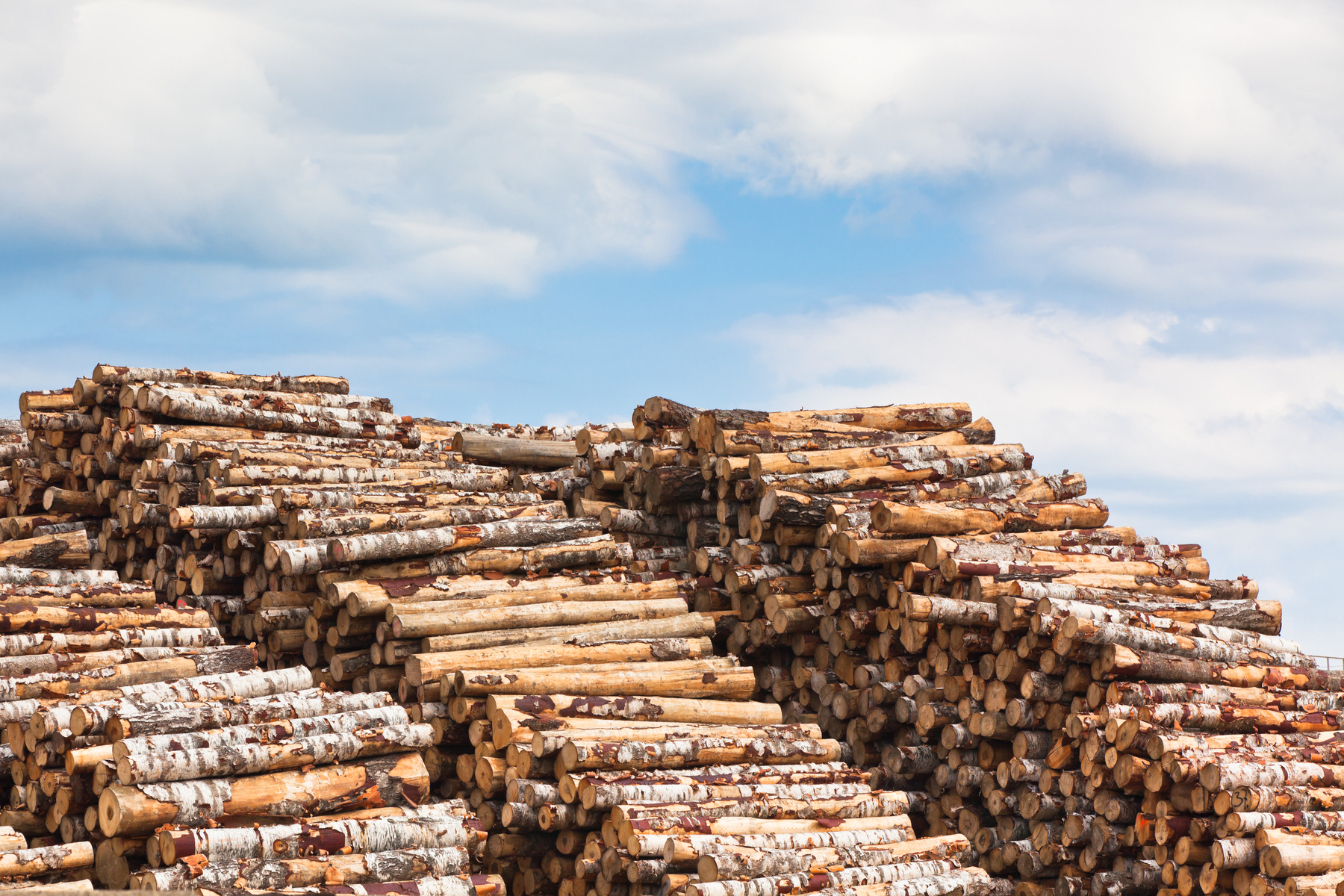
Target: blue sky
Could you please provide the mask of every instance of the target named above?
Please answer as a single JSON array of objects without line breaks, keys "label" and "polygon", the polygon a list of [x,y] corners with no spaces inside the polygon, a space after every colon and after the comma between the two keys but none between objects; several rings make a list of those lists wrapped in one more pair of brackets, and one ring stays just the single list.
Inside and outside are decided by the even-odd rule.
[{"label": "blue sky", "polygon": [[572,422],[615,418],[654,392],[704,406],[795,407],[961,398],[1037,455],[1040,469],[1080,469],[1120,520],[1172,542],[1202,542],[1218,575],[1251,574],[1288,607],[1286,632],[1319,653],[1343,654],[1344,611],[1333,576],[1344,489],[1344,312],[1344,11],[1329,3],[833,3],[388,3],[15,0],[0,7],[0,311],[0,403],[13,407],[18,390],[64,385],[99,362],[346,374],[358,391],[391,396],[402,412],[459,419]]}]

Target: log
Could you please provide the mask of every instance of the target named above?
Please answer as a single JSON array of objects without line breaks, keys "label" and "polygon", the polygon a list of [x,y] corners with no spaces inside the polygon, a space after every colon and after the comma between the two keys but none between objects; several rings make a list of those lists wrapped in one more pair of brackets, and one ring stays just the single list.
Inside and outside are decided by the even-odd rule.
[{"label": "log", "polygon": [[163,824],[198,825],[227,815],[288,816],[424,803],[429,791],[429,776],[419,753],[406,753],[361,760],[347,764],[286,771],[249,777],[127,787],[116,784],[104,790],[98,802],[98,823],[105,836],[143,836]]},{"label": "log", "polygon": [[[486,700],[486,711],[493,724],[498,710],[505,709],[544,718],[593,718],[630,721],[655,721],[714,724],[769,725],[782,723],[782,711],[778,704],[711,701],[692,699],[615,696],[583,696],[552,694],[523,696],[491,695]],[[512,723],[503,718],[498,724],[507,731]]]},{"label": "log", "polygon": [[534,642],[523,645],[446,653],[419,653],[406,660],[406,674],[411,684],[416,686],[438,680],[444,674],[464,669],[498,668],[528,668],[606,663],[629,663],[643,661],[669,661],[701,658],[713,655],[713,642],[708,638],[657,638],[638,640],[634,639],[611,642],[577,639],[574,643],[556,644],[538,644]]},{"label": "log", "polygon": [[137,628],[78,634],[58,632],[0,635],[0,656],[11,657],[51,654],[72,654],[135,648],[197,648],[223,646],[223,637],[216,628],[174,628],[152,629]]},{"label": "log", "polygon": [[552,520],[513,519],[481,524],[341,537],[332,539],[326,544],[330,559],[340,565],[464,550],[469,548],[518,547],[563,542],[598,535],[602,530],[594,519]]},{"label": "log", "polygon": [[700,881],[712,883],[721,879],[748,880],[811,871],[814,866],[824,867],[837,865],[855,867],[955,859],[970,848],[969,842],[960,833],[851,850],[828,848],[805,850],[769,850],[723,847],[698,859],[697,870]]},{"label": "log", "polygon": [[683,615],[647,620],[630,620],[618,622],[519,629],[508,629],[428,637],[421,639],[421,651],[428,653],[449,652],[524,644],[553,644],[576,643],[581,641],[624,640],[644,637],[653,638],[680,638],[713,636],[716,628],[713,618],[702,613],[689,613]]},{"label": "log", "polygon": [[288,719],[245,725],[238,725],[209,730],[188,731],[120,739],[113,744],[112,754],[114,762],[131,755],[156,754],[220,748],[237,745],[271,744],[335,733],[345,733],[383,726],[406,726],[411,720],[403,707],[388,705],[336,714]]},{"label": "log", "polygon": [[390,699],[386,694],[325,693],[317,690],[302,690],[244,699],[234,702],[219,702],[191,704],[147,710],[135,710],[109,719],[105,724],[106,735],[111,741],[207,730],[373,710],[385,707]]},{"label": "log", "polygon": [[28,568],[61,567],[77,567],[87,564],[90,554],[90,547],[86,530],[81,529],[72,532],[0,542],[0,564]]},{"label": "log", "polygon": [[5,605],[0,611],[0,632],[36,632],[56,629],[68,632],[92,632],[110,629],[158,628],[167,627],[200,629],[214,627],[209,613],[203,610],[180,610],[168,607],[103,609],[97,608],[70,608],[24,605]]},{"label": "log", "polygon": [[901,505],[884,502],[874,503],[872,510],[873,528],[881,532],[904,535],[954,535],[966,533],[1092,528],[1105,526],[1108,515],[1106,505],[1095,497],[1050,503],[990,503],[983,505],[964,503]]},{"label": "log", "polygon": [[155,683],[223,674],[254,668],[257,654],[250,646],[210,648],[208,652],[196,655],[122,664],[84,672],[51,672],[0,681],[0,700],[43,699],[89,691],[106,691]]},{"label": "log", "polygon": [[513,607],[417,614],[404,616],[394,614],[390,621],[392,636],[401,639],[515,628],[613,622],[637,619],[656,619],[687,614],[686,602],[680,598],[636,601],[555,602]]},{"label": "log", "polygon": [[279,519],[279,512],[273,504],[236,507],[182,506],[173,509],[169,515],[169,525],[174,529],[212,528],[233,529],[244,529],[275,524]]},{"label": "log", "polygon": [[275,772],[286,769],[343,762],[433,746],[433,727],[427,724],[392,725],[319,735],[283,743],[234,743],[218,747],[167,752],[129,753],[117,760],[117,775],[121,785],[144,785],[160,782]]},{"label": "log", "polygon": [[298,376],[265,375],[258,376],[179,369],[140,368],[100,364],[94,367],[91,379],[97,384],[110,386],[144,382],[177,383],[187,385],[276,392],[307,392],[342,395],[349,394],[349,383],[343,378],[312,375]]},{"label": "log", "polygon": [[609,744],[597,742],[569,742],[562,750],[557,765],[566,768],[676,768],[730,762],[745,762],[778,763],[804,761],[833,761],[845,758],[847,744],[833,740],[746,738],[725,737],[663,741],[658,743],[638,742],[624,742]]},{"label": "log", "polygon": [[94,850],[91,843],[85,841],[61,845],[27,849],[22,849],[0,853],[0,877],[7,878],[45,874],[61,871],[69,871],[90,867],[94,864]]},{"label": "log", "polygon": [[460,431],[453,441],[453,450],[461,453],[464,459],[489,464],[507,466],[521,466],[552,469],[568,466],[576,455],[574,442],[527,439],[499,438]]},{"label": "log", "polygon": [[487,671],[462,670],[445,677],[444,692],[460,696],[484,696],[492,694],[540,694],[562,692],[582,696],[597,696],[616,691],[626,696],[737,699],[747,699],[755,689],[755,677],[750,668],[734,669],[716,668],[698,661],[664,663],[612,664],[604,666],[577,666],[558,669],[518,669]]},{"label": "log", "polygon": [[320,851],[332,855],[347,850],[353,853],[374,853],[406,848],[474,847],[479,838],[478,832],[466,827],[462,818],[446,814],[439,817],[376,818],[327,821],[311,824],[274,825],[161,832],[157,835],[163,862],[170,864],[188,856],[198,855],[219,864],[241,860],[305,855]]}]

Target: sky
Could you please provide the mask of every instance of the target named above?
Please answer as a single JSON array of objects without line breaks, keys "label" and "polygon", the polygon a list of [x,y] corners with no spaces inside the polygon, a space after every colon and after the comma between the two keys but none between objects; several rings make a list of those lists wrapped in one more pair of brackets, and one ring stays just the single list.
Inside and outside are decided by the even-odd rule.
[{"label": "sky", "polygon": [[701,407],[792,408],[961,399],[1034,454],[1041,471],[1080,470],[1117,521],[1172,543],[1201,543],[1217,577],[1248,574],[1285,607],[1285,633],[1315,653],[1344,657],[1344,606],[1335,569],[1344,512],[1344,58],[1344,6],[1309,2],[1071,2],[677,3],[255,2],[7,0],[0,8],[0,402],[13,409],[20,390],[65,386],[100,363],[347,375],[355,392],[393,397],[399,412],[445,419],[551,423],[617,420],[653,393]]}]

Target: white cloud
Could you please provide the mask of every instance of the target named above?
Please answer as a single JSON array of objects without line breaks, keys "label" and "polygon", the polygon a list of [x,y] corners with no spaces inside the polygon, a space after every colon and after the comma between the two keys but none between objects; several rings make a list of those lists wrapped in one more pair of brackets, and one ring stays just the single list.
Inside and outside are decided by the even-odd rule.
[{"label": "white cloud", "polygon": [[664,263],[707,224],[676,172],[689,159],[773,191],[856,190],[910,181],[976,185],[958,209],[1006,271],[1197,301],[1237,297],[1333,301],[1344,273],[1337,247],[1344,232],[1344,114],[1335,100],[1344,82],[1344,13],[1329,3],[1134,3],[1121,9],[1060,2],[771,4],[440,3],[218,3],[156,0],[71,0],[0,6],[0,234],[57,255],[159,257],[267,268],[277,287],[422,298],[482,285],[525,294],[550,273],[594,262]]},{"label": "white cloud", "polygon": [[907,401],[964,400],[996,425],[999,441],[1022,441],[1044,472],[1074,469],[1088,476],[1091,492],[1110,501],[1114,519],[1171,542],[1201,542],[1218,576],[1249,574],[1263,581],[1265,596],[1286,601],[1287,632],[1321,653],[1340,653],[1318,621],[1344,625],[1344,611],[1336,607],[1333,565],[1344,483],[1337,460],[1344,451],[1344,352],[1337,348],[1288,354],[1198,352],[1186,343],[1186,332],[1177,317],[1116,312],[1088,317],[1066,309],[1023,307],[995,296],[921,295],[878,304],[842,304],[803,315],[753,317],[736,325],[728,337],[751,351],[775,407],[845,407]]}]

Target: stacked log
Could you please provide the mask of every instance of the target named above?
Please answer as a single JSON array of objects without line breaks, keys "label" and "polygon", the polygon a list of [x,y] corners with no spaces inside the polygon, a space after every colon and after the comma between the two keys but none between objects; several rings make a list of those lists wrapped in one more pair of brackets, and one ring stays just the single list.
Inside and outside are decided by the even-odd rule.
[{"label": "stacked log", "polygon": [[1080,474],[1040,475],[1022,445],[995,445],[992,425],[951,404],[773,414],[718,410],[691,416],[687,428],[723,517],[737,524],[720,546],[696,546],[695,567],[728,593],[737,616],[728,649],[756,668],[760,688],[782,704],[784,722],[815,722],[826,737],[846,740],[859,767],[881,763],[893,785],[930,795],[922,810],[930,836],[966,835],[986,872],[1015,879],[1021,893],[1203,892],[1259,893],[1336,886],[1334,819],[1314,788],[1333,785],[1329,745],[1341,676],[1319,673],[1297,645],[1278,636],[1282,613],[1249,579],[1215,580],[1196,545],[1166,544],[1110,523],[1105,503],[1087,496]]}]

